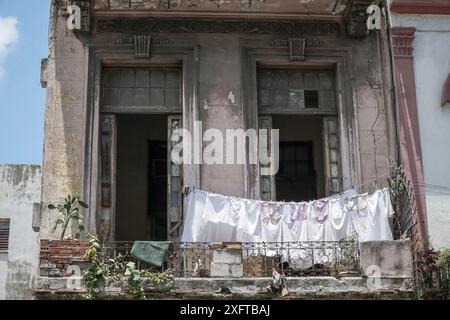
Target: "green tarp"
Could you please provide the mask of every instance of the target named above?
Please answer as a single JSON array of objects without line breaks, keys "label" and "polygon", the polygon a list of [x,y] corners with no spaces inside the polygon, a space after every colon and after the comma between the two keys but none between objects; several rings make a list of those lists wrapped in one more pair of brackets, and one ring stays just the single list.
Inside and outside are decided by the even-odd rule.
[{"label": "green tarp", "polygon": [[157,267],[162,267],[167,255],[171,242],[165,241],[136,241],[133,245],[131,252],[131,254],[134,258]]}]

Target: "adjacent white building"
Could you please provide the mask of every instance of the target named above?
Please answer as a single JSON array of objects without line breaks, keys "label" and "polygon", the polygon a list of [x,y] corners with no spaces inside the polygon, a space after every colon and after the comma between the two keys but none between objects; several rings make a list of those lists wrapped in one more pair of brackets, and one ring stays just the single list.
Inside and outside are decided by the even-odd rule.
[{"label": "adjacent white building", "polygon": [[[426,1],[393,1],[391,8],[392,25],[394,29],[408,29],[412,32],[414,39],[412,43],[413,53],[415,84],[421,148],[424,180],[424,188],[429,230],[431,245],[436,249],[446,248],[450,247],[450,101],[445,101],[449,94],[450,81],[446,81],[450,76],[450,1],[434,0]],[[397,81],[397,87],[402,84]]]},{"label": "adjacent white building", "polygon": [[29,165],[0,165],[0,300],[13,300],[32,299],[38,269],[39,251],[38,233],[32,229],[33,203],[40,203],[41,181],[41,166]]}]

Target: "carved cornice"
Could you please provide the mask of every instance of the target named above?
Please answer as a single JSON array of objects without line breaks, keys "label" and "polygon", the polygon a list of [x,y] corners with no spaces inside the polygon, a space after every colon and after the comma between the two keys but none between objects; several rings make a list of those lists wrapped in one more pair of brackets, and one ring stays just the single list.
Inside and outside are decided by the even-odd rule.
[{"label": "carved cornice", "polygon": [[123,37],[113,42],[115,46],[116,45],[123,45],[130,46],[134,47],[135,55],[136,59],[150,59],[151,49],[153,45],[165,45],[172,44],[172,41],[168,39],[164,39],[154,38],[150,35],[146,35],[139,35],[129,36]]},{"label": "carved cornice", "polygon": [[[286,40],[276,40],[270,41],[268,45],[269,47],[280,48],[289,48],[289,39],[284,39]],[[311,48],[321,47],[325,45],[321,39],[313,38],[306,38],[306,47],[313,47]]]},{"label": "carved cornice", "polygon": [[[126,36],[114,41],[114,44],[119,45],[133,45],[134,47],[135,41],[135,36]],[[153,45],[170,45],[174,43],[169,39],[156,38],[152,36],[151,39],[152,46]]]},{"label": "carved cornice", "polygon": [[340,35],[341,31],[339,23],[300,22],[298,21],[241,21],[219,20],[152,20],[148,19],[144,20],[112,19],[98,19],[96,27],[97,32],[102,33],[110,32],[111,33],[204,33],[231,33],[254,34],[280,34],[300,36],[307,35],[323,35],[327,36],[334,35]]},{"label": "carved cornice", "polygon": [[392,29],[392,39],[394,55],[397,58],[413,58],[413,49],[412,44],[415,38],[415,34],[416,30],[415,28],[408,28],[396,27]]}]

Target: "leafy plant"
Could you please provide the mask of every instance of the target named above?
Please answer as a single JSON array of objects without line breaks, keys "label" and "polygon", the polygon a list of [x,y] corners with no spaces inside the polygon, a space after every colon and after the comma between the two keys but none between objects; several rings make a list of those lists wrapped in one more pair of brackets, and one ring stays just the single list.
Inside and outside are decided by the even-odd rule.
[{"label": "leafy plant", "polygon": [[447,300],[448,299],[450,299],[450,248],[442,251],[441,251],[438,259],[435,265],[439,268],[441,276],[442,283],[441,284],[443,290],[445,291]]},{"label": "leafy plant", "polygon": [[440,253],[439,257],[436,262],[436,266],[441,269],[443,269],[450,268],[450,248],[442,251]]},{"label": "leafy plant", "polygon": [[128,291],[136,296],[141,299],[145,299],[145,296],[143,286],[142,286],[144,278],[142,275],[142,271],[136,268],[136,264],[133,262],[128,262],[126,265],[125,277],[126,276],[128,277],[127,286]]},{"label": "leafy plant", "polygon": [[80,196],[78,193],[73,196],[69,195],[64,199],[64,203],[55,205],[53,204],[49,204],[48,207],[51,211],[56,209],[59,213],[59,218],[56,220],[52,229],[52,233],[54,233],[59,225],[63,225],[62,226],[61,240],[63,240],[69,224],[73,220],[78,222],[78,230],[75,236],[76,240],[80,238],[81,234],[85,229],[84,224],[83,217],[80,213],[79,206],[84,208],[88,208],[88,205],[84,202],[80,200]]},{"label": "leafy plant", "polygon": [[164,272],[156,272],[142,271],[141,275],[142,275],[143,278],[147,278],[150,279],[155,287],[163,288],[167,290],[169,290],[173,288],[175,284],[175,280],[171,270],[168,270]]},{"label": "leafy plant", "polygon": [[105,261],[100,242],[97,236],[89,234],[89,241],[90,245],[86,253],[86,257],[90,257],[90,262],[89,267],[85,270],[83,275],[87,289],[87,294],[84,296],[88,299],[91,299],[100,292],[99,288],[102,281],[106,286],[106,284],[110,278],[111,274],[110,268],[107,261]]},{"label": "leafy plant", "polygon": [[87,289],[87,293],[84,298],[91,299],[100,293],[100,287],[109,285],[114,282],[119,285],[131,294],[140,299],[146,299],[143,286],[143,282],[147,278],[151,280],[155,287],[162,288],[169,290],[174,286],[174,278],[170,270],[161,273],[157,272],[152,272],[145,270],[140,270],[134,262],[126,261],[126,258],[119,252],[114,259],[109,257],[108,252],[99,240],[97,236],[88,234],[90,246],[86,252],[86,257],[90,257],[90,264],[83,274]]}]

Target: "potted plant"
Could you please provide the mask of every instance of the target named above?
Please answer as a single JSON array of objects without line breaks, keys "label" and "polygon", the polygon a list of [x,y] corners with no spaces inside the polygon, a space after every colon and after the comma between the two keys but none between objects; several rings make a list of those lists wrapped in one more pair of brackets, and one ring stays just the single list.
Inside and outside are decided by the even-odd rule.
[{"label": "potted plant", "polygon": [[55,222],[52,231],[53,234],[59,225],[62,225],[61,240],[63,240],[70,222],[75,220],[78,224],[78,230],[75,236],[76,240],[80,238],[81,234],[85,230],[84,225],[84,220],[82,215],[80,214],[79,207],[88,208],[88,205],[84,202],[80,200],[80,194],[76,194],[73,196],[69,195],[64,199],[64,203],[56,205],[52,204],[48,204],[48,209],[52,210],[56,209],[59,213],[59,218]]},{"label": "potted plant", "polygon": [[[88,208],[87,204],[80,200],[80,195],[76,194],[72,196],[68,195],[61,204],[49,204],[48,209],[58,211],[59,215],[52,228],[52,233],[55,233],[59,226],[62,228],[59,240],[49,240],[47,239],[41,240],[40,264],[41,274],[48,276],[70,276],[73,269],[68,267],[76,263],[86,263],[90,260],[85,254],[90,242],[79,239],[84,232],[85,228],[82,214],[80,212],[80,207]],[[72,221],[77,222],[77,230],[74,237],[65,237],[68,227]]]}]

